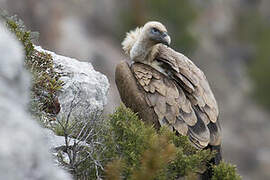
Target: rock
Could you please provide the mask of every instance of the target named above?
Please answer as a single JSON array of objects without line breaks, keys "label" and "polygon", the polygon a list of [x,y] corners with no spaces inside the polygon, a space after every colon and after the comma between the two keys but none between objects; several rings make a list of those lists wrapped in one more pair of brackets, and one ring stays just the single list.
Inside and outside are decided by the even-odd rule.
[{"label": "rock", "polygon": [[99,113],[103,111],[104,107],[107,102],[107,94],[109,87],[109,83],[107,77],[99,72],[95,71],[91,63],[85,62],[81,62],[75,59],[58,55],[50,51],[44,50],[40,47],[35,47],[36,50],[44,52],[51,54],[57,71],[64,75],[60,79],[65,83],[62,90],[59,95],[59,101],[61,106],[61,110],[59,114],[60,117],[67,117],[70,111],[72,111],[71,115],[74,117],[80,117],[80,119],[87,119],[94,113]]},{"label": "rock", "polygon": [[32,120],[29,114],[25,111],[29,98],[30,76],[23,67],[23,61],[24,57],[23,52],[23,48],[11,33],[0,23],[0,103],[0,124],[1,122],[0,131],[0,179],[11,180],[34,180],[38,179],[47,180],[71,180],[70,176],[62,170],[54,166],[44,137],[42,134],[42,129],[36,122]]},{"label": "rock", "polygon": [[45,128],[43,132],[45,137],[46,137],[46,141],[48,142],[50,151],[52,152],[57,148],[65,145],[65,140],[64,136],[59,136],[55,135],[55,134],[52,130]]},{"label": "rock", "polygon": [[[49,145],[49,149],[52,154],[53,154],[53,158],[55,162],[56,165],[61,166],[63,165],[57,160],[57,157],[58,153],[62,153],[61,154],[64,158],[65,163],[69,164],[70,162],[68,155],[65,150],[66,146],[65,137],[63,136],[57,136],[52,130],[45,128],[43,131],[44,135],[46,138],[46,140]],[[74,142],[76,142],[76,146],[80,146],[89,147],[91,146],[85,142],[87,141],[79,141],[78,139],[70,138],[69,136],[68,140],[69,142],[69,146],[73,146],[74,144]],[[65,168],[67,167],[62,167]]]},{"label": "rock", "polygon": [[[52,130],[45,128],[43,131],[45,138],[46,136],[46,141],[48,142],[50,151],[54,152],[56,150],[61,147],[66,146],[65,141],[65,137],[63,136],[57,136]],[[84,141],[80,141],[76,139],[72,138],[69,137],[68,140],[70,141],[70,145],[72,145],[75,140],[78,146],[88,146],[90,147],[91,146]]]}]

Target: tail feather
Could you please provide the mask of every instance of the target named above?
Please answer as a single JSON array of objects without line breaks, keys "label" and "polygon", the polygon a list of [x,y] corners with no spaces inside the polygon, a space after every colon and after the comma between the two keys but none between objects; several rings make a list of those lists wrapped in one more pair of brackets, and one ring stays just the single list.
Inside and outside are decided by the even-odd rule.
[{"label": "tail feather", "polygon": [[122,43],[122,47],[124,51],[127,55],[130,55],[130,52],[133,46],[139,37],[142,31],[142,27],[139,28],[138,26],[136,29],[131,31],[127,33],[125,38]]}]

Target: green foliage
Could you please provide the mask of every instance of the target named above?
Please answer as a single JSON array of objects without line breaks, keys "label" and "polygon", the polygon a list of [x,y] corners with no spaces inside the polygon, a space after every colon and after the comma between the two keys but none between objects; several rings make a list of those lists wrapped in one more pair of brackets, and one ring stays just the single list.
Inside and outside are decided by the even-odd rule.
[{"label": "green foliage", "polygon": [[206,169],[206,165],[209,160],[213,157],[214,157],[214,153],[212,153],[208,150],[198,150],[193,147],[190,143],[187,137],[179,135],[180,136],[176,136],[175,133],[170,131],[166,128],[162,128],[160,131],[161,135],[167,134],[170,138],[168,139],[174,144],[177,149],[176,154],[174,160],[167,164],[167,166],[158,179],[176,179],[184,176],[189,177],[197,173],[204,172]]},{"label": "green foliage", "polygon": [[141,165],[139,169],[134,171],[132,174],[132,178],[130,179],[139,180],[144,179],[146,176],[149,180],[153,179],[157,179],[155,178],[158,177],[159,173],[161,173],[168,163],[169,163],[175,158],[176,152],[176,148],[169,140],[165,135],[158,135],[153,137],[153,139],[149,139],[150,143],[149,147],[145,150],[141,158]]},{"label": "green foliage", "polygon": [[28,61],[26,65],[33,75],[33,79],[32,92],[33,100],[37,100],[40,104],[40,110],[52,115],[56,115],[58,110],[59,112],[59,103],[57,98],[57,94],[61,89],[64,83],[60,80],[61,74],[55,71],[54,68],[53,61],[51,55],[43,52],[39,52],[35,50],[33,54],[32,53],[32,57],[31,61]]},{"label": "green foliage", "polygon": [[150,139],[153,138],[155,131],[153,127],[146,127],[143,122],[138,119],[137,115],[133,113],[130,109],[127,109],[122,106],[117,109],[115,113],[110,116],[109,120],[110,124],[109,131],[111,134],[109,141],[107,142],[109,147],[111,147],[108,156],[111,158],[116,158],[118,157],[124,160],[127,164],[124,168],[123,173],[125,177],[129,177],[131,175],[131,171],[135,168],[138,168],[140,163],[140,158],[145,149],[149,147]]},{"label": "green foliage", "polygon": [[236,172],[236,167],[230,164],[223,162],[221,162],[218,166],[214,166],[213,169],[213,175],[212,180],[241,180],[241,178]]},{"label": "green foliage", "polygon": [[25,52],[25,59],[24,63],[26,68],[32,73],[32,78],[33,84],[31,94],[31,104],[30,111],[34,114],[32,115],[41,116],[42,112],[48,113],[47,118],[51,119],[51,115],[55,115],[59,109],[59,104],[57,98],[57,92],[62,88],[63,82],[58,79],[62,76],[56,72],[55,73],[53,61],[51,55],[43,52],[38,52],[34,47],[33,41],[37,40],[38,34],[39,33],[28,31],[24,25],[23,21],[19,19],[16,15],[10,17],[5,11],[1,10],[0,15],[5,22],[9,30],[15,34],[17,38],[22,44],[24,48]]},{"label": "green foliage", "polygon": [[[111,159],[117,162],[114,164],[110,163],[108,172],[111,172],[111,167],[117,168],[117,167],[117,163],[120,164],[122,171],[118,175],[119,179],[140,179],[143,177],[149,177],[149,179],[176,179],[183,176],[190,177],[199,172],[203,172],[206,167],[206,163],[215,155],[208,150],[197,151],[188,141],[187,137],[181,136],[177,136],[165,127],[161,128],[157,133],[154,128],[143,123],[130,109],[120,106],[115,113],[110,116],[110,125],[109,129],[110,135],[106,142],[108,147],[110,147],[106,155],[107,159]],[[109,180],[111,173],[106,173]],[[115,177],[116,173],[111,175]],[[118,162],[119,158],[121,163]]]},{"label": "green foliage", "polygon": [[58,120],[57,119],[57,123],[51,125],[50,129],[52,129],[54,133],[58,136],[65,136],[66,133],[69,137],[76,137],[76,134],[73,134],[76,132],[72,132],[81,129],[79,128],[75,128],[73,127],[81,123],[73,121],[65,121],[67,120],[63,118]]},{"label": "green foliage", "polygon": [[270,94],[268,93],[270,90],[270,71],[267,71],[267,69],[270,69],[270,59],[269,61],[270,53],[269,49],[270,43],[270,25],[268,21],[261,16],[260,16],[259,12],[255,11],[254,12],[250,11],[252,12],[245,13],[240,17],[238,25],[238,32],[237,34],[241,41],[246,44],[247,43],[251,44],[255,49],[255,53],[250,64],[249,69],[249,73],[254,83],[254,94],[258,101],[270,110]]}]

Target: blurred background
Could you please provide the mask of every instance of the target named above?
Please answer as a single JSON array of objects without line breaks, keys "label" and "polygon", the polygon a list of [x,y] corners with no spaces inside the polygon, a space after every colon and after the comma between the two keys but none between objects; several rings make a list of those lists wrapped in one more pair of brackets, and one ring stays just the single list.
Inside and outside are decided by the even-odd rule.
[{"label": "blurred background", "polygon": [[223,154],[225,160],[237,165],[240,174],[246,179],[270,179],[270,51],[270,0],[207,0],[203,1],[197,0],[116,0],[0,0],[0,8],[8,10],[9,14],[17,14],[25,23],[28,29],[40,32],[40,39],[38,43],[44,48],[65,56],[91,62],[95,69],[103,73],[109,78],[111,86],[106,113],[111,113],[120,102],[114,79],[114,71],[117,63],[126,59],[121,49],[121,44],[126,32],[138,26],[142,26],[147,20],[157,20],[166,25],[172,40],[172,47],[192,59],[205,73],[210,83],[219,105],[220,111],[220,118],[223,130]]}]

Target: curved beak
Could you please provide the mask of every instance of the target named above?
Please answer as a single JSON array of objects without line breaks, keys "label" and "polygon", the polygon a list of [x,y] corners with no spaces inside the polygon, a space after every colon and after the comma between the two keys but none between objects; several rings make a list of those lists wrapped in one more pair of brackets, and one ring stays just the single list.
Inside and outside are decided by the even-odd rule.
[{"label": "curved beak", "polygon": [[161,43],[166,45],[169,46],[171,42],[171,39],[167,32],[163,32],[161,36]]}]

